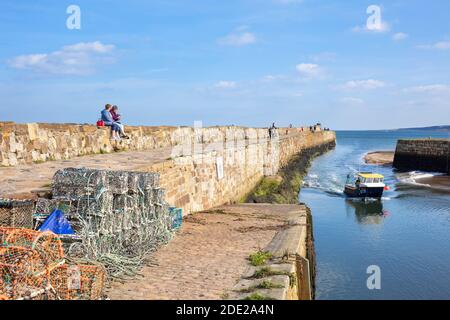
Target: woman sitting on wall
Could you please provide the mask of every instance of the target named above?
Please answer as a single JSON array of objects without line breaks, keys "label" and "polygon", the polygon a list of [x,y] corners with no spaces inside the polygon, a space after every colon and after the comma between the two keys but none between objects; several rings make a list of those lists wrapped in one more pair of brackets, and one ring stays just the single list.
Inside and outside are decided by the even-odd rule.
[{"label": "woman sitting on wall", "polygon": [[114,140],[120,140],[120,133],[121,129],[119,125],[120,124],[115,123],[112,116],[110,112],[112,107],[110,104],[107,104],[103,110],[101,112],[101,119],[103,122],[105,126],[107,126],[111,127],[111,133],[112,131],[111,139]]},{"label": "woman sitting on wall", "polygon": [[111,109],[110,112],[114,122],[119,125],[120,129],[120,133],[122,138],[129,139],[129,138],[125,133],[124,129],[124,125],[121,122],[121,116],[118,112],[118,108],[115,104]]}]

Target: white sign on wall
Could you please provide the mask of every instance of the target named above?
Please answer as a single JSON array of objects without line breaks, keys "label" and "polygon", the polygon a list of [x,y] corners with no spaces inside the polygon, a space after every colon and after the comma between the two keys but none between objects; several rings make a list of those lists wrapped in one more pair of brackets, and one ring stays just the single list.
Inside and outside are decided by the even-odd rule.
[{"label": "white sign on wall", "polygon": [[224,177],[224,172],[223,157],[217,157],[216,160],[217,176],[218,180],[222,180]]}]

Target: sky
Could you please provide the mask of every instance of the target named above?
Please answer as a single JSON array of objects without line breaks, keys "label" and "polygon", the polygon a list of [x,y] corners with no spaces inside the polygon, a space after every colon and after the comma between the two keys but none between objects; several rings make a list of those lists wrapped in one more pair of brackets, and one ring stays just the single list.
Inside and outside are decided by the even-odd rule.
[{"label": "sky", "polygon": [[450,0],[393,0],[380,2],[360,0],[132,0],[123,1],[87,0],[58,1],[2,0],[0,11],[0,121],[35,122],[95,123],[105,103],[118,104],[125,123],[132,125],[193,125],[195,121],[202,121],[204,126],[220,125],[269,126],[273,121],[279,126],[300,126],[320,122],[325,126],[339,130],[387,129],[419,126],[450,125]]}]

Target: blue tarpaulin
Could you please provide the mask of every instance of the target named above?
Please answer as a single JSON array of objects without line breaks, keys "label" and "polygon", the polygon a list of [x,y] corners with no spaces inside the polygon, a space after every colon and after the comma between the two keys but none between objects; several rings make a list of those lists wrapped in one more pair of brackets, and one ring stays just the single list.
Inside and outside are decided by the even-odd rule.
[{"label": "blue tarpaulin", "polygon": [[69,222],[62,211],[55,209],[45,221],[39,229],[39,231],[43,232],[44,231],[50,231],[56,234],[62,235],[66,235],[73,234],[75,233],[72,228]]}]

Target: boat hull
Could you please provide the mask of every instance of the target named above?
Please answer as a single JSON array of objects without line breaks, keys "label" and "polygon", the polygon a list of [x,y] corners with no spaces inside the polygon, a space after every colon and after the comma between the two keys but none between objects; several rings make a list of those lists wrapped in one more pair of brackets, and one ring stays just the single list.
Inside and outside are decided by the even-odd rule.
[{"label": "boat hull", "polygon": [[344,192],[347,197],[352,198],[380,198],[383,196],[384,188],[382,187],[364,187],[358,188],[346,186]]}]

